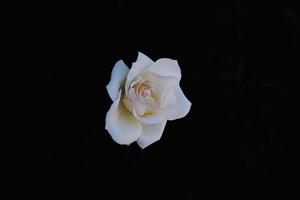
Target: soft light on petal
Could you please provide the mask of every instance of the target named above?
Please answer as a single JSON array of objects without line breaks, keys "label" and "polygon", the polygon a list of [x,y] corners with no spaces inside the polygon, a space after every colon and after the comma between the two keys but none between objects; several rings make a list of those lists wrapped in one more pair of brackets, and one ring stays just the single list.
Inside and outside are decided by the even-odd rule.
[{"label": "soft light on petal", "polygon": [[155,73],[161,76],[171,76],[176,77],[179,81],[181,78],[181,71],[177,61],[175,60],[170,59],[166,58],[163,58],[158,60],[145,71],[147,71]]},{"label": "soft light on petal", "polygon": [[125,63],[121,60],[117,62],[114,67],[111,75],[111,79],[109,83],[106,87],[109,95],[112,100],[114,101],[117,99],[118,93],[123,82],[127,75],[129,71],[129,70]]},{"label": "soft light on petal", "polygon": [[178,87],[179,85],[179,80],[176,78],[172,76],[166,76],[164,77],[154,73],[150,72],[145,72],[144,74],[143,72],[143,77],[146,79],[153,81],[154,85],[153,97],[160,106],[161,106],[163,95],[165,93],[169,91],[174,88]]},{"label": "soft light on petal", "polygon": [[136,112],[139,116],[143,116],[147,109],[147,105],[146,105],[142,103],[137,101],[138,102],[134,102],[134,108],[136,111]]},{"label": "soft light on petal", "polygon": [[111,107],[106,116],[106,124],[105,128],[110,134],[114,141],[120,144],[123,144],[128,145],[137,140],[141,134],[142,132],[142,126],[140,122],[130,113],[124,108],[122,103],[120,103],[121,94],[121,90],[116,100],[111,106]]},{"label": "soft light on petal", "polygon": [[133,63],[131,68],[127,76],[126,85],[125,84],[125,89],[126,93],[128,91],[130,86],[133,81],[140,73],[151,65],[153,64],[153,62],[150,58],[143,54],[139,52],[138,55],[136,62]]},{"label": "soft light on petal", "polygon": [[138,52],[138,56],[136,62],[139,62],[141,66],[142,65],[146,65],[148,66],[152,64],[153,64],[153,62],[149,57],[144,54],[140,52]]},{"label": "soft light on petal", "polygon": [[157,111],[152,112],[154,113],[148,114],[146,112],[144,116],[140,116],[138,115],[136,110],[134,109],[133,108],[133,113],[136,118],[141,122],[145,124],[156,124],[161,123],[166,120],[164,116],[159,112]]},{"label": "soft light on petal", "polygon": [[143,124],[142,135],[138,138],[137,142],[140,147],[144,149],[146,147],[150,145],[159,140],[160,140],[161,137],[166,124],[166,121],[163,122],[159,124],[149,125]]},{"label": "soft light on petal", "polygon": [[164,92],[161,97],[161,103],[160,108],[165,109],[171,108],[172,107],[176,105],[176,98],[173,88],[169,90]]},{"label": "soft light on petal", "polygon": [[186,98],[180,87],[178,87],[175,91],[176,100],[176,104],[172,107],[168,109],[164,110],[162,110],[162,114],[163,113],[167,120],[173,120],[181,118],[187,115],[187,114],[190,110],[191,106],[191,102]]},{"label": "soft light on petal", "polygon": [[143,98],[142,101],[143,102],[145,102],[145,104],[150,105],[148,106],[156,109],[158,109],[158,108],[157,104],[154,98],[150,96],[147,96]]}]

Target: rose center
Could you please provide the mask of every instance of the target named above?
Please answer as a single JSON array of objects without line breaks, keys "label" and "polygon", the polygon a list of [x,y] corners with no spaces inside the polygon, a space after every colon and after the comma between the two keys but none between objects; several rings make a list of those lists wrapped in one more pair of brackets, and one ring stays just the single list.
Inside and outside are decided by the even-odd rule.
[{"label": "rose center", "polygon": [[142,85],[138,88],[138,94],[142,95],[143,97],[150,96],[151,96],[152,92],[151,91],[151,87],[150,86],[143,83],[144,84],[140,84]]},{"label": "rose center", "polygon": [[151,81],[147,80],[143,79],[145,80],[138,80],[134,82],[131,86],[131,88],[128,93],[128,94],[124,96],[123,100],[122,100],[125,107],[128,111],[133,112],[134,107],[138,113],[139,112],[141,116],[149,116],[153,114],[155,109],[157,108],[156,102],[153,96],[155,94],[154,87],[154,83]]},{"label": "rose center", "polygon": [[136,94],[141,96],[143,97],[147,97],[152,95],[153,89],[153,84],[152,82],[147,80],[144,80],[142,81],[138,84],[137,84],[135,88]]}]

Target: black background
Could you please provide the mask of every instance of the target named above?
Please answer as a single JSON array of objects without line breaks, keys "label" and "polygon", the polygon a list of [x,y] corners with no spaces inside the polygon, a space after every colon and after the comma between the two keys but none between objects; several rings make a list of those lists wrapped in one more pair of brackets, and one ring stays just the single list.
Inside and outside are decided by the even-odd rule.
[{"label": "black background", "polygon": [[[48,117],[41,119],[39,140],[41,156],[41,164],[38,183],[45,196],[57,196],[61,191],[65,196],[92,195],[99,199],[127,198],[148,199],[200,199],[207,195],[211,197],[218,195],[237,195],[242,191],[242,198],[262,190],[267,194],[281,192],[283,186],[295,179],[298,168],[298,143],[295,136],[299,133],[299,76],[300,13],[295,4],[286,1],[276,2],[227,0],[191,2],[183,1],[130,1],[121,0],[104,2],[95,5],[69,4],[57,4],[41,5],[37,15],[33,15],[37,31],[34,33],[40,66],[47,71],[42,78],[46,80],[45,101],[41,111]],[[178,60],[182,73],[181,87],[192,104],[191,112],[184,119],[168,122],[161,140],[143,150],[135,143],[127,147],[114,143],[109,134],[104,130],[106,113],[112,104],[104,86],[109,82],[112,69],[116,61],[122,58],[129,67],[136,58],[139,50],[154,60],[165,57]]]}]

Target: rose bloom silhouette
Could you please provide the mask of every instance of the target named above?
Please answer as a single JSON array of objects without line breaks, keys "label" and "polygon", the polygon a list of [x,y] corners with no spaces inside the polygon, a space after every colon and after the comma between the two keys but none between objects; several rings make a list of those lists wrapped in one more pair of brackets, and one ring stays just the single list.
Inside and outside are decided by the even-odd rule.
[{"label": "rose bloom silhouette", "polygon": [[128,145],[136,141],[141,148],[144,148],[159,140],[161,137],[166,124],[167,120],[173,120],[181,118],[187,115],[191,107],[191,102],[185,96],[180,87],[179,83],[181,79],[181,71],[177,61],[172,59],[164,58],[159,59],[155,62],[145,55],[139,52],[136,62],[133,63],[130,70],[122,60],[116,63],[113,69],[110,82],[106,87],[109,95],[113,102],[106,116],[106,123],[105,128],[110,134],[113,140],[119,144]]}]

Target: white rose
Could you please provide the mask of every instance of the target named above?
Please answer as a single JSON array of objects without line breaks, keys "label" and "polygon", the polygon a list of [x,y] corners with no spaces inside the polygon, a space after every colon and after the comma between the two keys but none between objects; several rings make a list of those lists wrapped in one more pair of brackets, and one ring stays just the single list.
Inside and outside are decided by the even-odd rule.
[{"label": "white rose", "polygon": [[144,54],[139,53],[136,62],[133,63],[130,70],[121,59],[115,65],[112,72],[110,82],[106,87],[110,97],[113,102],[106,116],[106,124],[105,128],[110,134],[114,141],[120,144],[128,145],[136,141],[142,149],[157,141],[161,138],[164,129],[166,124],[167,120],[173,120],[184,117],[190,111],[191,103],[184,95],[179,85],[181,77],[181,70],[176,60],[164,58],[158,60],[154,62]]}]

